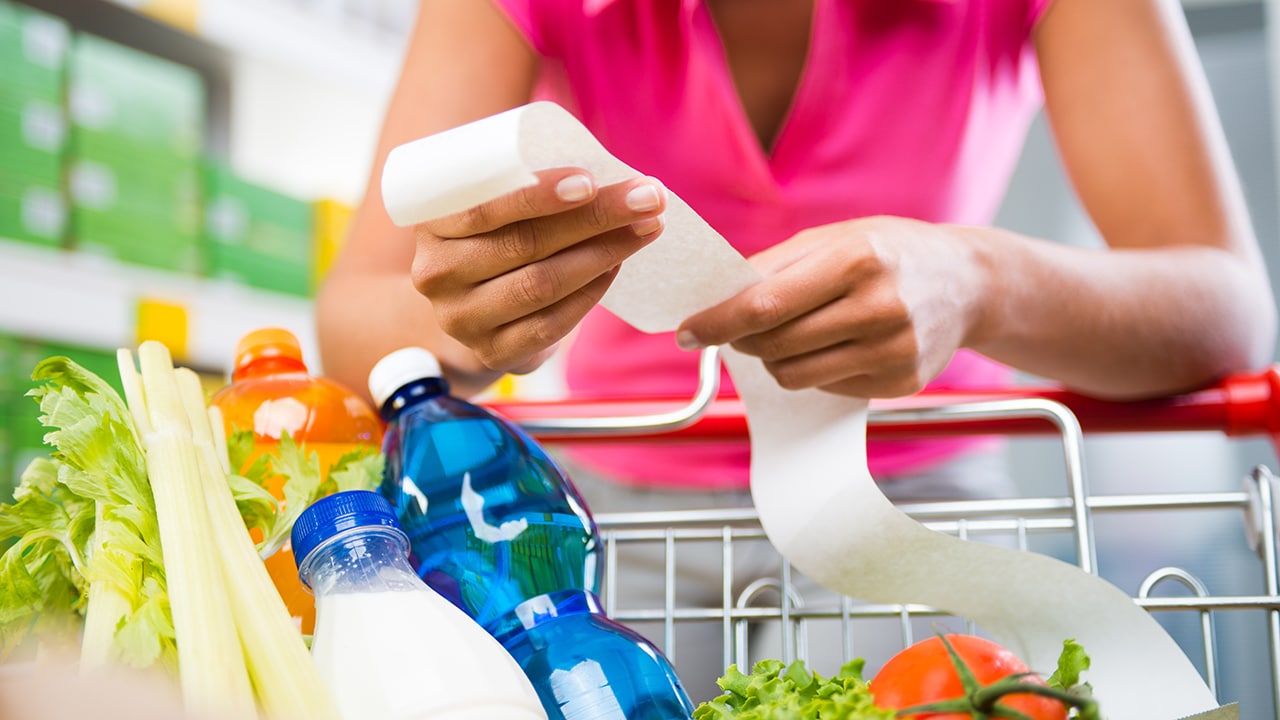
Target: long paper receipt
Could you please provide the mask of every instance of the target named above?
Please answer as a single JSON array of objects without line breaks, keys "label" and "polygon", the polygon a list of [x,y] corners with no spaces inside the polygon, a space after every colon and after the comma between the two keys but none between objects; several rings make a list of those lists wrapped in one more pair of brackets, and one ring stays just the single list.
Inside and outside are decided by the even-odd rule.
[{"label": "long paper receipt", "polygon": [[[1234,706],[1220,708],[1196,669],[1166,632],[1122,590],[1069,564],[1039,554],[965,541],[926,528],[894,507],[879,490],[865,467],[866,401],[815,391],[783,391],[756,359],[728,351],[725,361],[747,411],[751,448],[751,491],[769,541],[798,569],[830,589],[873,603],[922,603],[970,618],[1034,668],[1054,668],[1063,640],[1076,637],[1094,660],[1087,677],[1110,720],[1172,720],[1202,712],[1205,719],[1235,717]],[[585,168],[602,186],[640,175],[608,153],[584,126],[558,105],[541,101],[401,146],[389,153],[382,178],[383,203],[396,225],[407,226],[461,211],[534,184],[536,170],[569,166]],[[739,292],[760,278],[746,260],[677,197],[669,195],[664,234],[626,261],[601,304],[644,333],[672,331],[686,318]]]}]

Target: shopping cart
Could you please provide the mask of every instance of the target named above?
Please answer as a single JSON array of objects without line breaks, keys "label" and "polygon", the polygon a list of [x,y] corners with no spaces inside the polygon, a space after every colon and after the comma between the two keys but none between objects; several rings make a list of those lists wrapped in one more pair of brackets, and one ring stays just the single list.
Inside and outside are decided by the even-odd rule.
[{"label": "shopping cart", "polygon": [[[1066,487],[1062,495],[907,504],[900,509],[929,527],[967,539],[995,538],[1023,549],[1048,547],[1088,572],[1098,572],[1099,547],[1094,533],[1095,517],[1113,513],[1164,514],[1211,511],[1237,514],[1243,521],[1245,540],[1257,555],[1255,593],[1219,594],[1191,569],[1170,564],[1151,568],[1134,593],[1135,601],[1162,619],[1168,614],[1189,617],[1193,632],[1175,636],[1197,663],[1211,689],[1219,693],[1223,661],[1238,650],[1231,641],[1224,650],[1216,629],[1225,616],[1246,621],[1245,632],[1259,648],[1249,666],[1269,664],[1248,698],[1220,697],[1221,702],[1242,701],[1242,718],[1280,717],[1280,567],[1277,556],[1277,478],[1265,465],[1254,468],[1237,491],[1097,495],[1090,492],[1084,473],[1084,434],[1214,431],[1233,438],[1265,436],[1280,455],[1280,369],[1279,365],[1261,373],[1237,376],[1198,392],[1151,401],[1107,402],[1048,387],[933,393],[871,405],[867,435],[884,438],[952,434],[1055,435],[1061,440]],[[753,578],[745,585],[734,575],[735,555],[745,544],[767,543],[754,509],[741,508],[682,512],[597,514],[606,556],[604,598],[608,613],[626,624],[639,625],[675,659],[681,634],[694,624],[719,626],[721,670],[731,663],[749,667],[751,627],[769,622],[781,628],[779,654],[784,661],[806,656],[806,624],[824,622],[839,629],[843,660],[859,656],[856,627],[869,620],[895,623],[902,647],[919,637],[920,620],[946,616],[924,606],[870,605],[845,597],[812,602],[796,589],[789,564],[779,557],[776,577]],[[718,398],[719,353],[712,347],[702,354],[699,387],[693,398],[612,399],[494,402],[489,405],[546,443],[717,440],[747,437],[745,413],[739,400]],[[664,560],[662,606],[626,608],[618,599],[618,579],[629,571],[620,561],[620,547],[649,544]],[[720,555],[721,580],[717,601],[692,605],[677,599],[677,567],[686,547],[712,545]]]}]

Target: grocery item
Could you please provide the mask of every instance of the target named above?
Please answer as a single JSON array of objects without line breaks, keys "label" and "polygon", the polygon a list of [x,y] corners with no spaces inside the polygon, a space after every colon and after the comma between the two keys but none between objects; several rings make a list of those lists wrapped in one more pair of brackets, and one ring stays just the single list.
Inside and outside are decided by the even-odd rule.
[{"label": "grocery item", "polygon": [[913,644],[898,653],[885,664],[871,681],[870,689],[878,705],[900,711],[898,717],[943,720],[962,720],[979,714],[993,716],[1000,712],[1018,713],[1032,720],[1066,720],[1069,706],[1078,709],[1075,716],[1081,720],[1099,720],[1101,716],[1095,702],[1084,693],[1071,690],[1079,684],[1079,674],[1089,666],[1089,658],[1074,640],[1065,641],[1058,669],[1047,681],[1034,673],[1013,652],[986,638],[965,634],[948,634],[935,636]]},{"label": "grocery item", "polygon": [[495,636],[525,669],[551,719],[667,720],[690,717],[693,708],[669,662],[648,640],[604,615],[596,594],[602,560],[593,520],[568,478],[537,444],[515,426],[483,408],[452,396],[435,357],[420,348],[405,348],[383,358],[370,373],[370,390],[388,423],[384,444],[387,465],[382,493],[391,501],[410,540],[418,574]]},{"label": "grocery item", "polygon": [[546,716],[530,683],[508,653],[470,618],[431,589],[414,573],[408,561],[409,544],[388,501],[373,491],[346,491],[327,496],[307,508],[294,524],[293,537],[300,579],[315,592],[319,618],[311,649],[320,673],[337,703],[344,720],[542,720]]},{"label": "grocery item", "polygon": [[806,668],[804,660],[796,660],[788,665],[777,659],[766,659],[756,663],[746,675],[732,664],[717,683],[724,692],[721,696],[699,705],[694,714],[694,720],[772,720],[784,717],[853,720],[895,720],[895,711],[876,706],[862,674],[864,660],[856,659],[845,664],[834,677],[827,678]]},{"label": "grocery item", "polygon": [[[351,390],[331,380],[308,373],[297,338],[287,330],[267,327],[244,335],[235,349],[235,363],[230,383],[212,396],[211,404],[221,410],[228,435],[249,430],[254,433],[254,450],[237,471],[243,470],[265,454],[275,456],[284,437],[301,444],[304,453],[318,455],[321,472],[328,471],[346,455],[360,450],[377,451],[382,435],[381,421],[369,406]],[[287,544],[266,558],[267,568],[286,603],[304,633],[310,633],[314,626],[314,600],[299,583],[291,550]],[[265,483],[278,500],[287,500],[279,471]]]},{"label": "grocery item", "polygon": [[[6,591],[0,593],[0,660],[31,658],[59,663],[74,656],[85,677],[102,676],[116,665],[142,670],[157,683],[173,682],[192,717],[275,720],[337,719],[337,711],[251,540],[231,488],[221,418],[209,408],[198,376],[188,368],[174,368],[167,347],[149,340],[138,348],[139,373],[132,352],[119,350],[117,372],[125,399],[108,382],[64,356],[49,357],[36,365],[31,377],[52,452],[29,463],[14,504],[0,506],[0,573]],[[6,717],[54,717],[50,714],[0,714]]]},{"label": "grocery item", "polygon": [[733,664],[716,683],[725,692],[695,709],[694,720],[768,720],[785,717],[854,720],[926,720],[969,720],[973,718],[1024,718],[1028,720],[1066,720],[1069,705],[1076,720],[1100,720],[1101,714],[1090,685],[1081,678],[1092,662],[1082,646],[1071,638],[1064,641],[1055,671],[1046,680],[1031,672],[1016,655],[987,638],[965,634],[946,634],[916,642],[898,653],[868,682],[863,679],[864,659],[855,659],[845,663],[834,677],[826,678],[806,668],[803,659],[786,664],[776,659],[759,660],[746,675]]},{"label": "grocery item", "polygon": [[[216,424],[218,410],[207,408],[200,380],[191,369],[174,367],[167,347],[149,340],[138,347],[140,374],[128,349],[119,351],[119,369],[127,403],[145,453],[145,463],[154,497],[177,650],[179,676],[184,702],[194,714],[227,718],[256,717],[258,708],[271,720],[299,718],[336,718],[333,706],[261,563],[241,518],[227,480],[226,448]],[[91,612],[85,631],[94,626]]]}]

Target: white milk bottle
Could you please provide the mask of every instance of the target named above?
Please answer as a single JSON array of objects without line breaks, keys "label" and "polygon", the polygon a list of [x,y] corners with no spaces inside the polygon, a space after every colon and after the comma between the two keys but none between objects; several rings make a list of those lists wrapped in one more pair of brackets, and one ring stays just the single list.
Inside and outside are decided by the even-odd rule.
[{"label": "white milk bottle", "polygon": [[339,492],[313,504],[298,518],[291,537],[301,581],[315,594],[317,615],[311,653],[345,720],[546,720],[546,715],[528,678],[504,648],[468,616],[425,584],[408,564],[408,542],[389,503],[377,493],[362,491]]}]

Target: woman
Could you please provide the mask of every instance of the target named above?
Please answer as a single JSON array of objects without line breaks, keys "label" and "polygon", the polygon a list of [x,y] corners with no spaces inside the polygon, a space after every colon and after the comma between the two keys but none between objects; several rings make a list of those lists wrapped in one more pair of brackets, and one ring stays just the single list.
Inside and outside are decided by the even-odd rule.
[{"label": "woman", "polygon": [[[1006,380],[1009,366],[1103,397],[1132,398],[1183,391],[1270,359],[1276,308],[1242,196],[1179,5],[1165,0],[424,0],[398,87],[389,107],[370,185],[349,242],[319,299],[320,334],[326,372],[359,387],[376,358],[396,347],[422,344],[437,352],[456,391],[474,395],[506,372],[526,373],[542,365],[572,332],[565,373],[574,394],[681,394],[695,383],[696,347],[724,343],[761,358],[781,385],[869,397],[903,396],[924,388],[989,386]],[[651,176],[604,188],[573,167],[544,171],[536,187],[413,230],[394,228],[381,208],[376,180],[393,146],[534,100],[552,98],[574,111],[614,155]],[[662,232],[663,184],[679,194],[766,276],[752,288],[685,321],[676,335],[642,336],[595,306],[622,261]],[[584,448],[571,457],[575,477],[594,510],[747,503],[745,446]],[[1076,249],[990,227],[1032,117],[1043,102],[1067,172],[1108,247]],[[1000,495],[1008,479],[982,440],[869,444],[870,470],[892,498]]]}]

